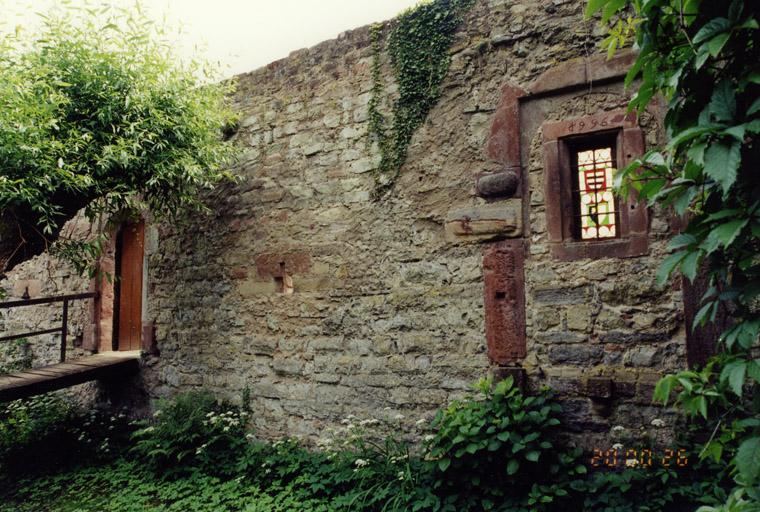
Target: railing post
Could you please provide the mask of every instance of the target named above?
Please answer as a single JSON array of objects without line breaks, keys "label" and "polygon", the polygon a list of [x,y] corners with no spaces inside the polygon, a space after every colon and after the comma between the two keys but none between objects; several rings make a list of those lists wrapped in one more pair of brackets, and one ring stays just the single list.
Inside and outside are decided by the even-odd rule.
[{"label": "railing post", "polygon": [[61,363],[65,361],[67,334],[68,307],[68,300],[64,299],[63,302],[63,308],[61,336],[60,359]]}]

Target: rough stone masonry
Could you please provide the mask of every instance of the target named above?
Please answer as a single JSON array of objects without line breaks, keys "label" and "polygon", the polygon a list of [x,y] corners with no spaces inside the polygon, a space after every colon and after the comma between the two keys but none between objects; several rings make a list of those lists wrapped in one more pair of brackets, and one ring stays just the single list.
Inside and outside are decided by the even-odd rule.
[{"label": "rough stone masonry", "polygon": [[[551,166],[561,165],[562,157],[550,153],[586,119],[602,128],[619,130],[624,161],[663,139],[657,108],[637,118],[623,115],[630,93],[621,87],[630,58],[624,54],[612,63],[596,56],[600,34],[595,21],[583,20],[584,2],[573,0],[479,0],[468,13],[451,50],[451,66],[438,104],[415,135],[396,187],[379,201],[372,198],[379,155],[367,134],[372,60],[368,27],[357,29],[239,77],[234,102],[242,120],[234,139],[245,151],[236,170],[244,180],[210,194],[211,214],[194,216],[181,225],[151,224],[147,231],[144,323],[151,326],[160,355],[144,357],[143,384],[152,397],[164,397],[200,387],[237,401],[245,387],[250,388],[257,430],[269,438],[285,435],[314,438],[349,414],[367,418],[387,408],[406,417],[410,426],[468,389],[469,384],[490,373],[513,375],[531,389],[548,384],[561,395],[569,428],[587,446],[605,437],[615,424],[637,431],[668,412],[651,405],[652,388],[661,373],[686,366],[683,308],[679,283],[657,287],[654,275],[673,227],[666,212],[650,212],[642,205],[623,203],[628,232],[618,240],[593,247],[566,242],[554,195],[560,193]],[[14,296],[13,282],[36,275],[49,260],[44,255],[15,269],[4,284]],[[71,292],[87,286],[59,268],[52,277]],[[388,62],[384,62],[384,79],[393,82]]]}]

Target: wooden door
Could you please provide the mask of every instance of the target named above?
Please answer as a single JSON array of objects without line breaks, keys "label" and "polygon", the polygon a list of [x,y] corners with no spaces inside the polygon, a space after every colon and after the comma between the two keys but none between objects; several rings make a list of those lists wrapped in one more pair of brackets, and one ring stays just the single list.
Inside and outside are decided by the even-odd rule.
[{"label": "wooden door", "polygon": [[121,351],[136,350],[141,349],[142,311],[142,290],[144,239],[144,221],[126,224],[121,229],[117,243],[117,274],[116,289],[117,313],[114,324],[115,338],[114,348]]}]

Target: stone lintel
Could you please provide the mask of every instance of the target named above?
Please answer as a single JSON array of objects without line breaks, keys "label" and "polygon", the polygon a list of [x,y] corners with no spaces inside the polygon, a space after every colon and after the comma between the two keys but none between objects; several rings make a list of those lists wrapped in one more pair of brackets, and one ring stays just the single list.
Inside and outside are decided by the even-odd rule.
[{"label": "stone lintel", "polygon": [[629,50],[623,50],[613,58],[608,60],[606,55],[601,54],[590,57],[581,57],[568,60],[551,68],[538,77],[528,88],[529,96],[544,94],[570,88],[589,85],[598,82],[624,77],[637,58],[637,52]]},{"label": "stone lintel", "polygon": [[518,199],[490,205],[464,208],[450,211],[447,216],[445,226],[446,236],[449,241],[457,243],[485,241],[502,238],[515,238],[522,235],[522,214],[521,201]]}]

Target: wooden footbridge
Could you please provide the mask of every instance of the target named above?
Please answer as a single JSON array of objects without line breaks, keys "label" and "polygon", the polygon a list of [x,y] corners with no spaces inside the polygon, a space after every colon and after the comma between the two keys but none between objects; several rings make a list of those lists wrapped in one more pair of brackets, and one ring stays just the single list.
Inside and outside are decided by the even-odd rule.
[{"label": "wooden footbridge", "polygon": [[140,351],[126,351],[124,352],[108,352],[84,357],[64,362],[17,372],[0,376],[0,402],[24,398],[60,389],[95,380],[124,377],[137,373],[139,366]]},{"label": "wooden footbridge", "polygon": [[0,402],[24,398],[60,389],[95,380],[121,378],[137,373],[139,369],[140,350],[107,352],[66,360],[68,325],[68,305],[70,301],[95,298],[96,293],[83,293],[32,299],[26,297],[22,300],[0,303],[0,309],[59,302],[64,303],[61,327],[0,337],[0,342],[14,340],[42,334],[61,333],[60,362],[42,367],[30,369],[0,376]]}]

